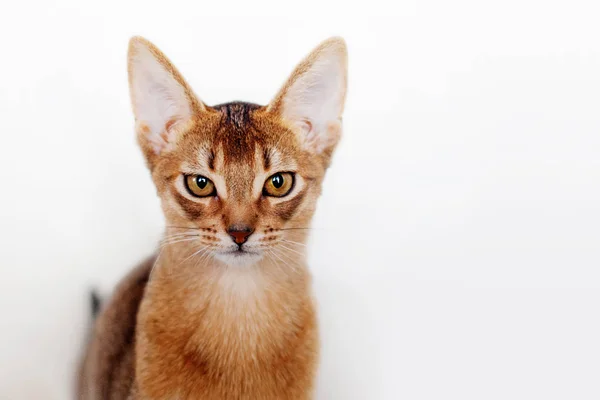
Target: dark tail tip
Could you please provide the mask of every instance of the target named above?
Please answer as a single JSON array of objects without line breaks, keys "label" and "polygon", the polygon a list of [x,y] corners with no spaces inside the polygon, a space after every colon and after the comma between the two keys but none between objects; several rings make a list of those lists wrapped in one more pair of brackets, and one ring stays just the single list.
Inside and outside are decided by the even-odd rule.
[{"label": "dark tail tip", "polygon": [[100,310],[101,306],[101,299],[96,290],[92,290],[90,293],[90,306],[92,318],[95,319],[97,316]]}]

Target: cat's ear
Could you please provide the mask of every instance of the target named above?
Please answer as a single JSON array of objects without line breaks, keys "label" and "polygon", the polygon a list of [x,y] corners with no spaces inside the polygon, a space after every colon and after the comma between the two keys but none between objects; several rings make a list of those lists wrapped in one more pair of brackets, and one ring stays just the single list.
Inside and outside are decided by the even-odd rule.
[{"label": "cat's ear", "polygon": [[316,48],[302,61],[298,65],[279,92],[268,106],[268,110],[279,115],[298,133],[306,148],[311,151],[318,154],[323,153],[331,154],[341,135],[341,119],[344,106],[347,83],[347,51],[345,42],[342,38],[334,37],[323,42]]},{"label": "cat's ear", "polygon": [[139,141],[143,151],[151,165],[154,158],[172,147],[179,133],[186,127],[193,117],[206,109],[203,103],[198,100],[181,75],[162,52],[151,43],[143,38],[134,36],[129,42],[128,59],[128,70],[131,101],[136,122],[136,129]]}]

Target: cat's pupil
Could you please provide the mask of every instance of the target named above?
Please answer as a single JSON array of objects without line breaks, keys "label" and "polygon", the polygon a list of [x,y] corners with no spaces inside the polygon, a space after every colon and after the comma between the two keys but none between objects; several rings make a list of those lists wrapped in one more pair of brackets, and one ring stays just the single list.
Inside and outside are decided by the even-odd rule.
[{"label": "cat's pupil", "polygon": [[282,176],[280,175],[275,175],[272,179],[273,186],[276,188],[281,188],[284,182],[284,180]]},{"label": "cat's pupil", "polygon": [[201,189],[203,189],[207,186],[208,180],[204,177],[198,176],[196,179],[197,186]]}]

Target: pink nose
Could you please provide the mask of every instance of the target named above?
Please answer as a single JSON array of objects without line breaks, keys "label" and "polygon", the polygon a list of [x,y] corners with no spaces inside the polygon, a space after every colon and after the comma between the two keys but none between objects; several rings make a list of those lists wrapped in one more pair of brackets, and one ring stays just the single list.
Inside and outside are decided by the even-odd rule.
[{"label": "pink nose", "polygon": [[249,236],[253,233],[253,229],[247,226],[237,226],[233,225],[235,226],[230,226],[227,230],[228,233],[232,238],[236,244],[240,245],[246,242]]}]

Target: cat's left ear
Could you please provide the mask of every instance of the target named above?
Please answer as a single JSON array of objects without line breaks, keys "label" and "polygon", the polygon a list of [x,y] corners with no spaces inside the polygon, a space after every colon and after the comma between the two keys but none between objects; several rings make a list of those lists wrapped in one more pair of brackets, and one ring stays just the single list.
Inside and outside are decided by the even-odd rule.
[{"label": "cat's left ear", "polygon": [[194,94],[181,75],[163,53],[150,42],[140,37],[134,37],[130,40],[128,55],[128,66],[130,93],[133,110],[135,117],[138,140],[150,166],[154,164],[155,159],[162,153],[172,149],[177,137],[185,128],[194,116],[206,110],[205,106]]},{"label": "cat's left ear", "polygon": [[308,55],[296,68],[290,77],[268,107],[269,111],[277,114],[297,132],[306,149],[317,154],[330,155],[340,138],[342,129],[341,122],[347,87],[347,50],[345,42],[342,38],[334,37],[323,42]]}]

